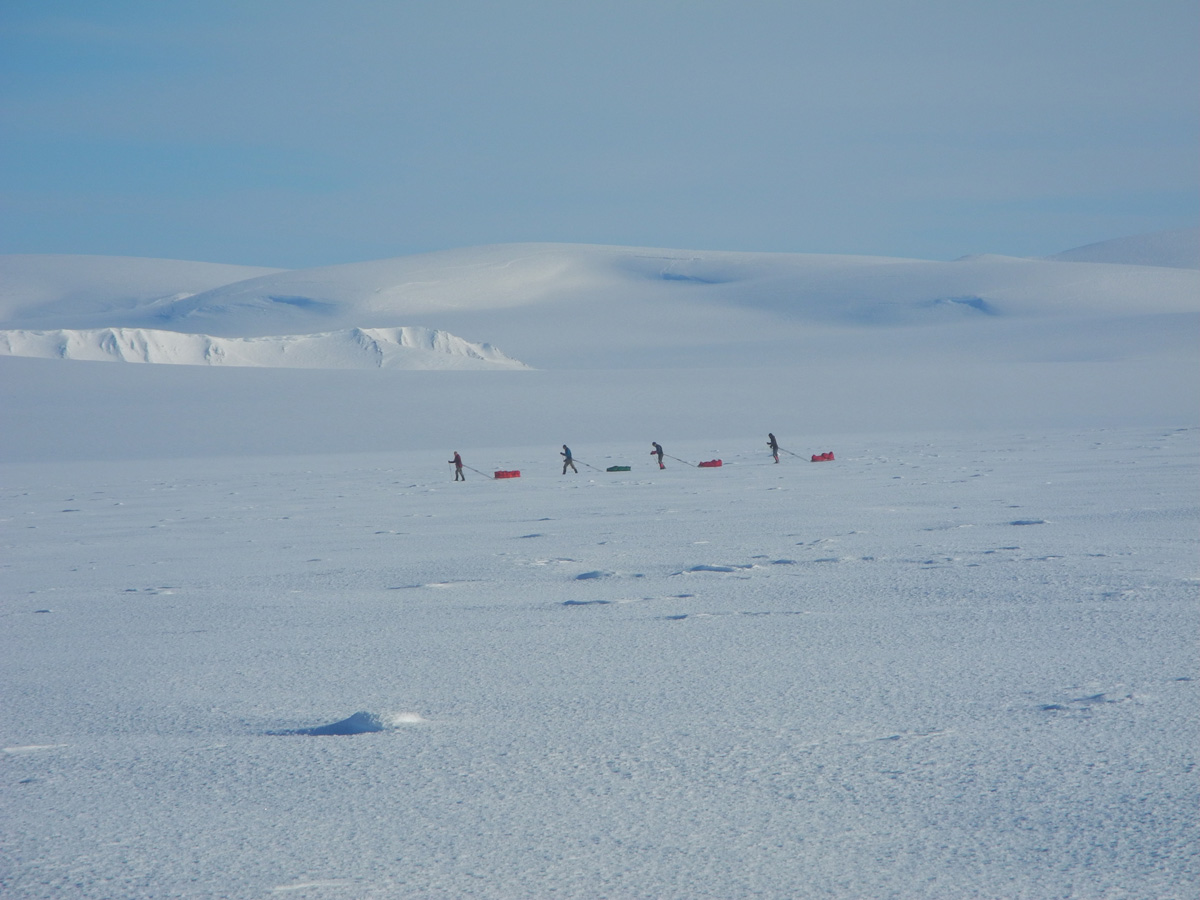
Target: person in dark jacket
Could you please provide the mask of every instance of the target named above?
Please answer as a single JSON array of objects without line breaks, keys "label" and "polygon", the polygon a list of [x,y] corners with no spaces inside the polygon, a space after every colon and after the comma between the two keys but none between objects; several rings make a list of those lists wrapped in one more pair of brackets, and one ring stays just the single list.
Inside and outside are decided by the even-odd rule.
[{"label": "person in dark jacket", "polygon": [[575,466],[570,448],[564,444],[563,447],[563,451],[559,454],[564,457],[563,468],[562,474],[566,474],[567,469],[569,466],[573,472],[578,473],[577,469]]},{"label": "person in dark jacket", "polygon": [[465,477],[463,471],[463,461],[458,451],[454,451],[453,458],[450,462],[455,466],[455,481],[465,481]]},{"label": "person in dark jacket", "polygon": [[769,433],[769,438],[768,445],[772,453],[775,463],[779,463],[779,445],[773,433]]},{"label": "person in dark jacket", "polygon": [[656,455],[658,463],[660,469],[666,469],[663,460],[664,452],[662,446],[656,442],[652,442],[653,449],[651,455]]}]

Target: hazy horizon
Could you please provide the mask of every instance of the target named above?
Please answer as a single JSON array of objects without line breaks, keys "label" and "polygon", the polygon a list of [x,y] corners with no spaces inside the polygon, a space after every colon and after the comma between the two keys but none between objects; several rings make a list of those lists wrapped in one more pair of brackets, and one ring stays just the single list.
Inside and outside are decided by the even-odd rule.
[{"label": "hazy horizon", "polygon": [[837,253],[947,259],[980,252],[1036,257],[1103,240],[1200,224],[1200,186],[1194,160],[1200,129],[1193,88],[1200,78],[1200,10],[1193,2],[965,5],[939,2],[748,4],[618,3],[592,8],[542,2],[424,6],[380,2],[200,3],[183,5],[124,0],[114,3],[9,3],[0,12],[0,101],[6,132],[0,151],[0,252],[120,255],[298,268],[497,243],[558,242],[739,251]]}]

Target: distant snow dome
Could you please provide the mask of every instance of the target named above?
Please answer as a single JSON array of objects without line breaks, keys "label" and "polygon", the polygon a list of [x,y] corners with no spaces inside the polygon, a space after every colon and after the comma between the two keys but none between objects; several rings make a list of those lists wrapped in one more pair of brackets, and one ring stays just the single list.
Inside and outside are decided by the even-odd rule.
[{"label": "distant snow dome", "polygon": [[325,333],[239,338],[228,338],[141,328],[62,329],[45,331],[12,330],[0,331],[0,355],[94,361],[111,361],[177,365],[333,369],[469,370],[531,368],[485,343],[472,343],[445,331],[420,327],[358,328]]},{"label": "distant snow dome", "polygon": [[1094,243],[1060,253],[1048,258],[1057,261],[1103,263],[1194,269],[1200,269],[1200,228],[1167,231]]}]

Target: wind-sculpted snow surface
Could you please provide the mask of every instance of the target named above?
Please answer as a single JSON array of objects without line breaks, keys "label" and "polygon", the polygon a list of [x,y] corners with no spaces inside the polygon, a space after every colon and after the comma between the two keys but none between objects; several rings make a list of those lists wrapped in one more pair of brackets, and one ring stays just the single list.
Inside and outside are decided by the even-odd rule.
[{"label": "wind-sculpted snow surface", "polygon": [[[880,434],[783,443],[796,451],[836,450],[836,460],[819,465],[786,454],[777,466],[760,440],[668,442],[668,468],[660,471],[643,443],[573,447],[597,468],[633,460],[631,472],[560,474],[556,447],[476,449],[466,459],[483,468],[521,468],[522,479],[452,481],[445,453],[9,465],[0,468],[0,825],[3,896],[17,900],[192,897],[665,898],[1194,898],[1200,885],[1200,698],[1197,674],[1200,429],[1107,429],[909,437]],[[722,456],[722,469],[702,470],[674,462]]]},{"label": "wind-sculpted snow surface", "polygon": [[341,332],[249,338],[226,338],[149,329],[116,328],[76,331],[0,331],[0,355],[98,361],[115,361],[160,364],[335,369],[525,369],[526,365],[508,357],[488,344],[474,344],[449,333],[420,327],[395,328],[365,329],[356,328]]}]

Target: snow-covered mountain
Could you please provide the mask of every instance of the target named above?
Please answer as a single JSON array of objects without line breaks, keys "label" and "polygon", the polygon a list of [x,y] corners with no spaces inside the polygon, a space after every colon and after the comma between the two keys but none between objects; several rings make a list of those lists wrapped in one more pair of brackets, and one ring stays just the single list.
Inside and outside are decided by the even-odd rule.
[{"label": "snow-covered mountain", "polygon": [[[1072,357],[1095,330],[1142,336],[1149,316],[1174,331],[1168,317],[1200,313],[1200,272],[1187,269],[978,256],[947,262],[865,257],[741,253],[554,244],[519,244],[456,250],[324,268],[256,274],[196,291],[194,272],[183,263],[175,285],[166,275],[171,263],[129,259],[122,279],[116,261],[102,258],[94,280],[84,259],[49,268],[35,257],[7,258],[2,269],[21,285],[20,298],[0,302],[0,327],[25,331],[136,328],[235,338],[325,333],[360,328],[425,327],[495,344],[527,363],[541,368],[701,366],[785,362],[799,350],[809,357],[836,343],[837,359],[861,353],[874,357],[880,330],[903,325],[905,340],[947,348],[977,345],[979,352],[1025,355],[1032,345],[1013,339],[1013,327],[1031,325],[1042,356],[1055,345]],[[1138,355],[1145,348],[1132,342],[1123,352]],[[949,340],[939,332],[948,326],[956,331]],[[1102,353],[1112,355],[1111,337]]]},{"label": "snow-covered mountain", "polygon": [[519,369],[528,367],[486,344],[474,344],[446,332],[417,327],[354,329],[325,333],[243,338],[222,338],[205,335],[136,328],[109,328],[86,330],[0,331],[0,354],[13,356],[186,365],[336,369]]},{"label": "snow-covered mountain", "polygon": [[[559,244],[516,244],[464,249],[307,270],[273,271],[156,260],[85,257],[8,257],[0,259],[0,324],[13,351],[57,358],[0,357],[0,407],[14,426],[0,429],[0,459],[72,455],[191,455],[228,452],[285,453],[406,447],[508,445],[648,434],[701,437],[802,427],[821,431],[1194,422],[1200,405],[1200,269],[980,255],[947,262],[875,257],[749,253]],[[62,357],[186,361],[192,366],[91,366]],[[380,333],[422,335],[418,349]],[[505,370],[522,364],[534,368],[514,380]]]}]

